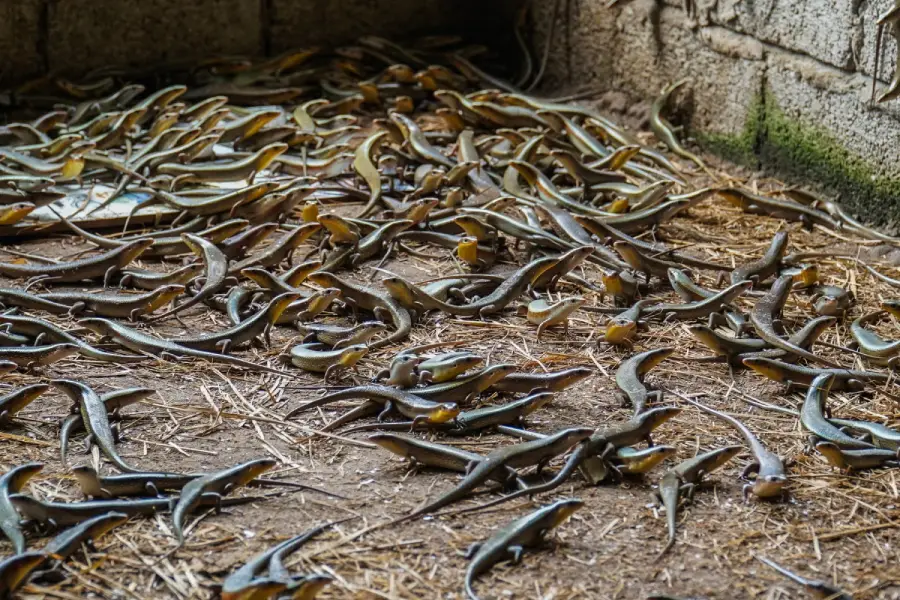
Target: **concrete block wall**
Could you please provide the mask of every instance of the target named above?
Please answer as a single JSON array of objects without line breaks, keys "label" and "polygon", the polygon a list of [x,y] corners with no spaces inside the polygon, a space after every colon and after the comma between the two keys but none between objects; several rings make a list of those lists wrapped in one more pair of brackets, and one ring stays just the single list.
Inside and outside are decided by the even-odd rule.
[{"label": "concrete block wall", "polygon": [[188,62],[216,55],[266,55],[308,45],[348,43],[364,33],[389,37],[405,37],[433,32],[484,33],[492,28],[491,19],[499,11],[487,11],[472,0],[65,0],[0,0],[0,89],[49,73],[74,76],[102,67],[150,67],[175,62]]},{"label": "concrete block wall", "polygon": [[[688,19],[684,0],[620,0],[614,8],[606,8],[603,0],[568,0],[558,15],[546,89],[594,87],[606,91],[605,97],[615,108],[646,112],[648,102],[669,82],[688,77],[689,87],[674,98],[673,120],[687,126],[687,132],[698,144],[731,158],[805,184],[816,183],[864,220],[896,229],[900,224],[900,160],[896,160],[900,139],[900,100],[872,106],[869,101],[874,60],[875,18],[893,5],[893,0],[695,0],[697,19]],[[897,49],[890,32],[886,32],[882,63],[878,73],[878,95],[886,88],[896,64]],[[542,2],[531,20],[536,49],[543,48],[555,2]]]}]

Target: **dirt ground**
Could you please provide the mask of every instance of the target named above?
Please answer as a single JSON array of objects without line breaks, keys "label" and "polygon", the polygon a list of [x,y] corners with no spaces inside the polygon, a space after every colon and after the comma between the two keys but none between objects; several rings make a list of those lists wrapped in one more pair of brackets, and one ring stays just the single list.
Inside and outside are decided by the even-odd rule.
[{"label": "dirt ground", "polygon": [[[98,542],[98,549],[66,562],[70,577],[59,585],[24,587],[21,598],[208,598],[227,574],[255,554],[281,540],[329,520],[351,518],[306,547],[289,562],[297,572],[321,571],[336,578],[320,598],[462,598],[466,547],[537,506],[562,497],[581,497],[586,506],[551,535],[544,549],[527,553],[520,565],[499,565],[475,583],[482,598],[638,599],[653,593],[688,598],[804,598],[808,594],[753,558],[766,556],[808,577],[836,582],[856,598],[900,599],[900,494],[897,469],[842,475],[806,446],[797,418],[749,405],[747,397],[784,407],[795,407],[802,397],[749,372],[695,360],[709,353],[678,323],[651,324],[632,351],[595,344],[607,317],[578,311],[567,335],[553,329],[537,344],[534,327],[509,310],[485,323],[433,313],[415,327],[409,344],[462,339],[491,363],[514,362],[527,372],[583,365],[595,368],[593,376],[561,394],[530,419],[529,427],[546,433],[567,426],[603,427],[626,420],[632,411],[616,400],[613,376],[620,361],[635,352],[670,344],[678,351],[649,375],[649,383],[689,393],[706,392],[703,402],[740,418],[789,464],[788,497],[780,502],[742,501],[740,473],[750,457],[746,452],[717,473],[680,513],[677,544],[664,558],[656,558],[666,541],[665,515],[650,498],[656,482],[672,460],[640,479],[588,488],[578,476],[554,493],[477,513],[423,518],[356,537],[353,533],[402,515],[453,486],[459,476],[437,471],[410,472],[402,461],[366,441],[366,435],[318,435],[316,430],[346,410],[350,403],[284,422],[281,416],[320,393],[322,377],[282,366],[297,379],[258,375],[195,361],[119,366],[78,357],[61,361],[42,374],[5,375],[0,390],[61,377],[83,380],[101,393],[135,385],[155,387],[158,396],[128,409],[120,451],[126,461],[150,470],[189,472],[214,470],[256,457],[274,457],[280,462],[273,475],[320,487],[346,497],[342,500],[311,492],[285,494],[202,518],[191,526],[187,546],[176,550],[168,515],[133,519]],[[691,245],[690,252],[728,265],[760,256],[777,230],[790,230],[792,250],[845,248],[876,255],[886,248],[742,212],[713,197],[660,229],[658,239]],[[59,464],[58,423],[69,412],[69,402],[53,390],[28,407],[0,436],[0,469],[35,460],[47,465],[28,487],[28,493],[49,500],[76,500],[79,489]],[[744,442],[728,425],[684,403],[684,412],[658,430],[655,441],[678,447],[677,462],[704,450]],[[858,298],[850,319],[899,294],[853,262],[819,259],[824,282],[848,287]],[[900,425],[896,400],[876,388],[871,395],[834,393],[830,401],[835,415]],[[445,250],[446,259],[430,260],[403,255],[382,268],[420,282],[458,270]],[[183,329],[172,321],[151,328],[162,335],[224,327],[226,317],[200,308],[183,313]],[[63,257],[88,247],[70,237],[8,245],[20,251]],[[240,351],[239,356],[277,366],[277,356],[299,340],[296,330],[279,328],[270,350]],[[365,382],[399,350],[399,346],[372,353],[339,383]],[[441,440],[479,453],[513,441],[507,436],[489,435]],[[813,315],[802,294],[794,293],[786,313],[794,326]],[[865,366],[854,354],[819,345],[816,351],[845,365]],[[849,341],[848,320],[829,330],[822,340],[840,347]],[[877,331],[887,338],[899,338],[898,323],[883,321]],[[378,276],[371,261],[356,272],[358,277]],[[75,446],[69,463],[90,462]],[[583,289],[589,305],[603,304],[597,295]],[[511,271],[515,262],[508,260],[492,272]],[[10,554],[10,544],[0,540],[0,557]],[[599,275],[588,266],[582,276],[597,281]],[[482,396],[484,404],[506,400]],[[708,276],[699,283],[716,286]],[[670,393],[664,402],[680,402]]]}]

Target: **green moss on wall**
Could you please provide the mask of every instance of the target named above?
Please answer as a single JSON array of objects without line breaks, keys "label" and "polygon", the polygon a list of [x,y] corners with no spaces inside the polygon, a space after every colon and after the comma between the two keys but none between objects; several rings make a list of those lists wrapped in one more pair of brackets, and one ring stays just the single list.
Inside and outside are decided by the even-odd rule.
[{"label": "green moss on wall", "polygon": [[844,207],[864,221],[880,225],[900,226],[900,178],[879,176],[874,168],[862,158],[849,151],[826,131],[784,113],[770,93],[759,94],[750,105],[742,132],[730,134],[692,130],[691,135],[701,147],[733,162],[756,169],[764,169],[793,182],[820,188],[830,196],[837,195]]},{"label": "green moss on wall", "polygon": [[757,155],[757,149],[764,112],[763,96],[759,95],[750,104],[742,131],[738,134],[729,134],[713,132],[692,131],[692,135],[700,146],[717,155],[739,164],[753,168],[759,168],[759,159]]},{"label": "green moss on wall", "polygon": [[878,224],[894,224],[900,221],[900,178],[879,176],[865,160],[849,151],[827,132],[785,114],[771,95],[767,94],[765,99],[763,128],[758,149],[761,166],[791,179],[806,183],[813,183],[830,192],[840,194],[841,203],[852,212],[856,212],[866,221]]}]

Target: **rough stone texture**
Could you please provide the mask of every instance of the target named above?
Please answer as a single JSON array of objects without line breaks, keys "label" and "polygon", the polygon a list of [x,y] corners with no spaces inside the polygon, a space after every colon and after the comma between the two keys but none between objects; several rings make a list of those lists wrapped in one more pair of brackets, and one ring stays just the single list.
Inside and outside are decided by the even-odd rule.
[{"label": "rough stone texture", "polygon": [[616,21],[618,34],[615,40],[616,53],[612,56],[614,87],[648,98],[656,96],[665,85],[682,78],[689,78],[690,101],[682,109],[687,115],[693,128],[711,134],[740,135],[745,128],[753,103],[761,90],[764,68],[762,45],[754,40],[718,27],[703,28],[697,36],[683,26],[685,14],[679,9],[664,6],[658,15],[658,27],[654,17],[655,0],[636,0],[621,10]]},{"label": "rough stone texture", "polygon": [[770,50],[767,54],[766,89],[771,101],[784,112],[822,130],[822,134],[832,136],[850,153],[863,158],[878,171],[887,174],[900,174],[900,167],[891,151],[885,151],[900,142],[900,107],[895,103],[887,103],[873,107],[869,106],[870,79],[861,73],[850,74],[827,66],[808,58]]},{"label": "rough stone texture", "polygon": [[896,206],[877,201],[896,197],[900,190],[900,168],[891,150],[900,142],[900,109],[888,105],[872,111],[866,104],[869,96],[869,80],[861,74],[849,74],[827,67],[810,59],[771,51],[768,55],[766,75],[766,131],[760,151],[763,163],[794,175],[810,177],[840,193],[847,206],[864,213],[866,220],[884,223],[897,221]]},{"label": "rough stone texture", "polygon": [[[871,75],[874,67],[876,35],[877,30],[876,23],[878,17],[894,4],[893,0],[869,0],[862,2],[859,8],[856,26],[854,30],[853,47],[856,69],[864,74]],[[881,62],[878,73],[879,79],[883,82],[888,82],[892,77],[896,63],[897,47],[890,29],[886,28],[883,37]]]},{"label": "rough stone texture", "polygon": [[[667,5],[683,8],[687,2],[692,2],[697,8],[697,24],[704,26],[714,23],[740,33],[744,33],[764,42],[792,51],[812,56],[825,63],[845,69],[853,69],[855,64],[854,45],[858,27],[858,13],[857,6],[862,0],[663,0]],[[879,4],[885,4],[893,0],[867,0]]]},{"label": "rough stone texture", "polygon": [[748,34],[760,40],[783,48],[812,56],[823,62],[840,68],[852,69],[854,64],[852,49],[854,26],[857,22],[853,0],[695,0],[702,19],[707,13],[712,21],[736,31]]},{"label": "rough stone texture", "polygon": [[0,55],[2,62],[0,69],[0,86],[12,82],[22,81],[41,74],[44,68],[44,62],[41,50],[44,38],[41,29],[42,12],[45,3],[41,0],[18,0],[11,2],[0,2]]},{"label": "rough stone texture", "polygon": [[49,66],[52,71],[78,74],[98,67],[114,65],[140,66],[195,59],[220,54],[254,55],[261,52],[260,0],[207,0],[203,2],[176,0],[142,0],[138,2],[123,2],[119,0],[66,0],[51,3],[49,12],[48,51]]}]

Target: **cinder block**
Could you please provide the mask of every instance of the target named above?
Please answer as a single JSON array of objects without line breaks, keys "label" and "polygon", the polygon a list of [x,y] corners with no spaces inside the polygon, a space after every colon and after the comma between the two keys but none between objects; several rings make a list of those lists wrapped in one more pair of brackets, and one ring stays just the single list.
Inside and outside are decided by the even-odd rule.
[{"label": "cinder block", "polygon": [[44,9],[44,0],[18,0],[14,1],[0,2],[0,56],[3,60],[0,69],[0,87],[5,87],[25,80],[40,75],[44,67],[44,58],[41,54],[42,34],[40,30],[41,14]]},{"label": "cinder block", "polygon": [[141,0],[137,2],[124,2],[120,0],[67,0],[51,3],[49,17],[49,64],[52,71],[62,73],[80,73],[103,66],[120,65],[150,65],[178,61],[188,61],[221,54],[240,55],[255,55],[261,52],[260,0]]},{"label": "cinder block", "polygon": [[707,15],[713,22],[785,49],[806,54],[828,64],[845,69],[851,69],[854,65],[852,48],[854,27],[857,21],[854,12],[854,2],[846,0],[726,0],[697,0],[702,18]]},{"label": "cinder block", "polygon": [[467,2],[460,3],[437,0],[312,0],[301,2],[294,0],[272,0],[270,22],[271,49],[274,53],[306,45],[341,44],[351,42],[363,34],[372,34],[394,39],[406,37],[433,31],[452,31],[465,18]]},{"label": "cinder block", "polygon": [[867,106],[869,87],[867,77],[827,67],[809,59],[781,52],[771,52],[767,55],[765,119],[766,135],[761,154],[765,165],[824,186],[840,193],[842,202],[849,208],[863,214],[864,220],[879,223],[899,223],[895,200],[900,194],[900,165],[893,150],[900,141],[900,108],[889,105],[873,110]]},{"label": "cinder block", "polygon": [[892,149],[900,140],[900,107],[892,104],[873,110],[867,105],[869,88],[867,78],[857,74],[850,74],[826,67],[814,61],[784,53],[773,52],[768,55],[767,88],[771,98],[784,113],[821,128],[849,151],[864,158],[884,175],[900,175],[900,166]]},{"label": "cinder block", "polygon": [[[873,0],[861,3],[853,38],[853,47],[857,70],[868,75],[872,74],[874,68],[875,48],[877,33],[876,22],[879,16],[895,4],[892,0]],[[897,62],[897,47],[889,26],[884,32],[882,46],[882,53],[878,76],[884,83],[892,78]]]},{"label": "cinder block", "polygon": [[615,87],[633,96],[645,98],[654,98],[665,85],[683,78],[689,78],[690,102],[681,110],[688,117],[690,128],[709,133],[736,136],[743,135],[760,97],[765,67],[763,47],[753,39],[718,27],[701,28],[697,35],[685,25],[684,12],[679,8],[663,7],[657,17],[655,0],[636,0],[623,8],[616,21],[618,30],[613,58]]}]

